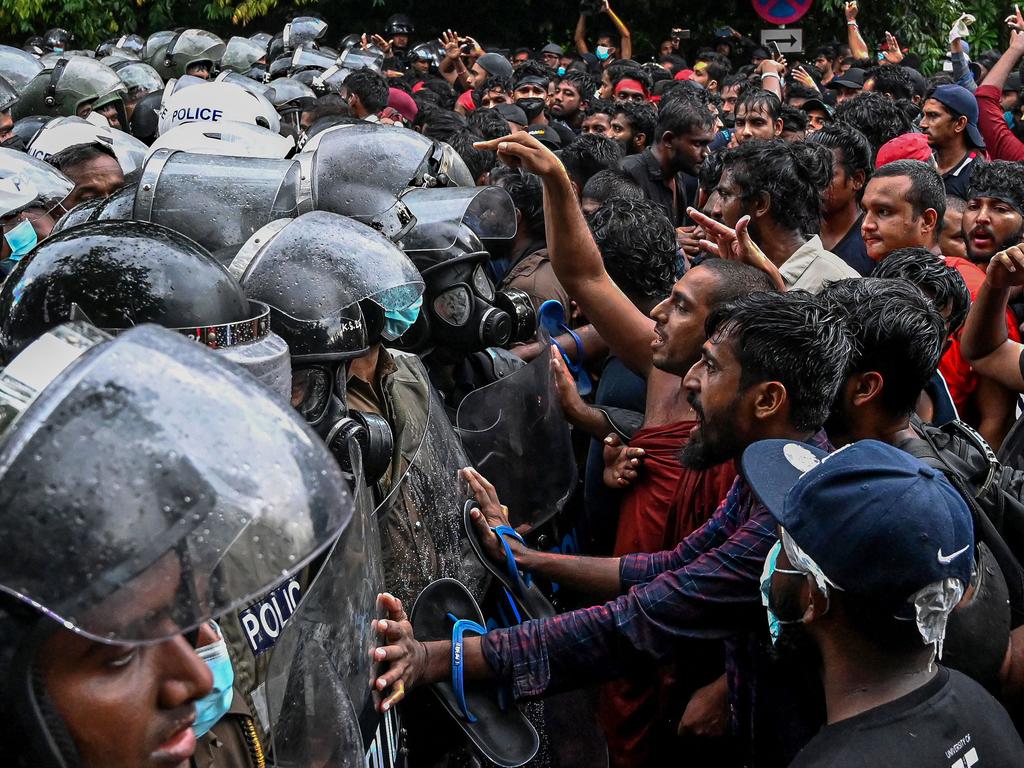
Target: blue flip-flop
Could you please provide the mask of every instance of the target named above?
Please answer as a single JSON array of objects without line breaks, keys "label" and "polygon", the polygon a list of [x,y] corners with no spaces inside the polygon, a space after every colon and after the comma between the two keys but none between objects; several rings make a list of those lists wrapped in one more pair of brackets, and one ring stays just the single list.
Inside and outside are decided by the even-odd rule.
[{"label": "blue flip-flop", "polygon": [[[543,328],[550,337],[550,342],[557,347],[569,371],[576,382],[577,390],[580,396],[588,396],[593,390],[593,383],[585,368],[584,361],[584,347],[581,339],[577,333],[566,325],[564,308],[560,301],[554,300],[546,300],[540,307],[537,313],[538,317],[538,327]],[[574,362],[567,354],[562,346],[557,342],[556,337],[564,333],[570,334],[574,341],[579,362]]]}]

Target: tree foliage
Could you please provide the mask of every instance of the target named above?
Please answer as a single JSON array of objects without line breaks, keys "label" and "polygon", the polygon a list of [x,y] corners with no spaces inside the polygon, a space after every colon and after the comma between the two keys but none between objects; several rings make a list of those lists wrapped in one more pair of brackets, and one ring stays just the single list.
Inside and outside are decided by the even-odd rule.
[{"label": "tree foliage", "polygon": [[[490,45],[538,45],[549,40],[570,43],[577,15],[578,0],[391,0],[127,0],[0,0],[0,28],[8,30],[7,42],[19,43],[28,35],[59,25],[74,30],[82,46],[92,46],[109,37],[136,30],[142,33],[182,26],[201,26],[226,36],[241,30],[278,29],[292,15],[311,12],[322,16],[332,25],[327,40],[332,44],[350,31],[379,31],[388,15],[401,11],[414,15],[419,40],[431,37],[452,26]],[[968,5],[960,0],[862,0],[859,21],[869,47],[879,44],[888,30],[934,69],[946,51],[946,36],[951,23],[966,9],[979,19],[972,32],[972,47],[976,52],[998,46],[1004,35],[1002,20],[1009,11],[1000,0],[973,0]],[[709,40],[716,26],[730,25],[755,38],[765,25],[754,13],[751,0],[722,0],[713,3],[683,4],[675,0],[612,0],[612,6],[631,28],[638,56],[649,55],[672,26],[691,29],[690,53]],[[794,25],[804,29],[805,44],[809,49],[819,44],[847,39],[842,0],[818,0],[806,17]],[[589,23],[590,32],[607,23],[600,16]]]}]

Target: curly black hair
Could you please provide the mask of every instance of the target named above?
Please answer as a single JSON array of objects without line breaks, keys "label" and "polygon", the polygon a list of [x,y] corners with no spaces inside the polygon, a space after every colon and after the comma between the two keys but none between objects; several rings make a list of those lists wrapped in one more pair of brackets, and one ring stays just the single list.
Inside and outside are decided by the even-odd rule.
[{"label": "curly black hair", "polygon": [[967,200],[982,197],[997,197],[1015,205],[1019,211],[1024,212],[1024,166],[1019,161],[995,160],[990,162],[975,164],[968,189]]},{"label": "curly black hair", "polygon": [[655,137],[655,131],[658,119],[658,112],[652,104],[627,101],[614,104],[612,116],[623,114],[636,135],[642,133],[646,135],[648,145],[653,144]]},{"label": "curly black hair", "polygon": [[558,83],[567,82],[573,85],[576,89],[583,103],[588,103],[593,99],[598,87],[597,81],[587,73],[578,70],[570,69],[557,78]]},{"label": "curly black hair", "polygon": [[884,65],[886,66],[876,66],[868,70],[865,74],[865,81],[874,80],[874,92],[885,95],[894,100],[907,99],[912,99],[915,94],[914,82],[908,70],[902,66]]},{"label": "curly black hair", "polygon": [[847,124],[859,130],[867,137],[872,149],[871,161],[873,165],[879,148],[888,141],[898,136],[912,131],[912,124],[906,112],[891,99],[877,92],[864,92],[837,105],[834,122]]},{"label": "curly black hair", "polygon": [[624,150],[620,144],[608,137],[595,134],[582,134],[570,144],[556,153],[571,178],[581,189],[593,175],[602,170],[618,168],[624,155]]},{"label": "curly black hair", "polygon": [[509,127],[508,123],[495,108],[478,108],[469,114],[467,121],[469,128],[480,137],[487,140],[503,137],[509,135]]},{"label": "curly black hair", "polygon": [[512,84],[513,90],[519,86],[522,80],[528,77],[539,77],[549,82],[555,79],[556,75],[554,70],[535,60],[528,60],[512,73]]},{"label": "curly black hair", "polygon": [[723,160],[725,170],[729,170],[743,197],[747,200],[765,193],[771,201],[771,215],[780,226],[807,234],[818,233],[820,226],[822,194],[831,182],[833,158],[830,151],[821,146],[802,142],[790,143],[778,139],[770,141],[750,140],[727,152]]},{"label": "curly black hair", "polygon": [[606,269],[613,280],[634,301],[655,299],[659,301],[670,293],[676,277],[677,247],[674,227],[661,208],[645,199],[641,200],[612,197],[587,219],[595,241],[602,255]]}]

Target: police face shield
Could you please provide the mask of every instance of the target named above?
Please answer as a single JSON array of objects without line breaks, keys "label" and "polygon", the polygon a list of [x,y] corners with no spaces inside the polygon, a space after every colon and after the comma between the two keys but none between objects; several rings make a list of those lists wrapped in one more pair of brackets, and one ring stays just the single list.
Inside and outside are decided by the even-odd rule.
[{"label": "police face shield", "polygon": [[259,82],[243,74],[230,71],[228,72],[222,72],[216,77],[215,82],[225,82],[240,86],[251,93],[264,98],[268,96],[270,89],[270,84]]},{"label": "police face shield", "polygon": [[0,588],[67,627],[100,642],[148,642],[174,637],[253,599],[300,569],[334,542],[351,518],[352,502],[346,480],[320,441],[295,412],[247,375],[174,332],[145,325],[98,345],[88,329],[69,340],[48,336],[3,371],[2,408],[11,423],[0,456],[5,481],[0,488],[1,508],[10,511],[0,572]]},{"label": "police face shield", "polygon": [[[33,193],[33,201],[37,201],[48,210],[52,210],[57,218],[65,212],[61,205],[74,188],[74,183],[52,166],[23,152],[7,148],[0,147],[0,180],[16,179],[16,183],[11,181],[23,194],[29,190]],[[20,207],[6,211],[5,215],[18,211]]]},{"label": "police face shield", "polygon": [[229,71],[244,75],[258,62],[266,56],[266,46],[244,37],[234,36],[229,39],[220,60],[220,70]]},{"label": "police face shield", "polygon": [[130,99],[137,99],[143,95],[164,89],[164,81],[153,67],[143,62],[137,61],[126,61],[112,65],[113,69],[124,84]]},{"label": "police face shield", "polygon": [[352,47],[343,52],[338,60],[338,65],[352,72],[361,69],[369,69],[381,75],[383,68],[384,55],[379,49],[373,48],[364,49]]},{"label": "police face shield", "polygon": [[17,93],[7,80],[0,76],[0,113],[8,112],[18,97]]},{"label": "police face shield", "polygon": [[285,330],[277,331],[288,340],[293,356],[312,362],[343,359],[362,355],[370,343],[366,336],[367,326],[344,315],[348,308],[362,306],[380,316],[388,312],[398,313],[415,304],[423,292],[423,281],[412,262],[392,243],[376,231],[349,218],[324,211],[312,211],[292,220],[274,222],[255,235],[240,249],[229,270],[243,286],[249,296],[268,303],[275,311],[274,320]]},{"label": "police face shield", "polygon": [[106,126],[98,126],[93,122],[77,117],[60,117],[50,121],[36,136],[27,148],[28,153],[34,157],[43,160],[73,145],[96,143],[106,147],[113,152],[124,174],[129,174],[141,167],[148,151],[147,145],[126,132]]},{"label": "police face shield", "polygon": [[294,51],[291,61],[291,69],[294,71],[310,68],[325,70],[335,65],[337,57],[325,53],[319,50],[305,47],[299,47]]},{"label": "police face shield", "polygon": [[540,526],[563,508],[576,484],[576,467],[568,425],[562,413],[551,374],[551,348],[545,343],[543,353],[528,365],[501,379],[472,392],[460,403],[456,418],[456,428],[467,454],[475,467],[494,484],[502,501],[507,505],[512,526]]},{"label": "police face shield", "polygon": [[125,220],[131,219],[134,207],[134,202],[137,184],[128,184],[115,191],[109,198],[94,198],[80,203],[63,215],[56,223],[51,232],[51,237],[65,230],[90,221]]},{"label": "police face shield", "polygon": [[279,78],[272,81],[267,97],[281,116],[281,134],[296,137],[300,134],[301,113],[315,104],[316,97],[314,91],[308,86],[292,78]]},{"label": "police face shield", "polygon": [[294,139],[258,126],[235,122],[225,122],[214,125],[203,123],[187,123],[176,126],[156,139],[148,150],[150,155],[161,149],[179,150],[195,154],[206,154],[253,158],[284,159],[290,156],[295,149]]},{"label": "police face shield", "polygon": [[316,208],[346,215],[377,228],[393,239],[400,239],[412,226],[413,216],[399,197],[409,186],[428,186],[438,178],[430,174],[440,163],[440,152],[437,144],[415,132],[387,126],[368,124],[337,128],[323,133],[314,151],[311,167],[312,194]]},{"label": "police face shield", "polygon": [[258,159],[195,154],[170,150],[158,150],[149,157],[143,169],[136,196],[133,219],[161,223],[186,235],[212,251],[242,244],[260,228],[273,220],[297,215],[306,204],[300,197],[300,173],[298,163],[288,160]]},{"label": "police face shield", "polygon": [[[82,202],[72,208],[57,221],[50,235],[56,234],[66,229],[94,220],[105,200],[101,198],[93,198]],[[0,201],[0,211],[5,206]]]},{"label": "police face shield", "polygon": [[384,589],[380,541],[370,492],[362,472],[358,445],[351,445],[354,510],[352,520],[279,637],[270,659],[266,684],[272,743],[277,766],[301,766],[326,765],[356,768],[365,764],[398,765],[398,723],[395,711],[383,716],[377,713],[380,697],[370,684],[380,671],[370,654],[379,644],[373,621],[387,615],[376,598]]},{"label": "police face shield", "polygon": [[165,47],[176,35],[175,31],[164,30],[152,33],[147,39],[142,55],[143,58],[148,60],[156,54],[159,49]]},{"label": "police face shield", "polygon": [[300,16],[285,25],[283,32],[283,43],[285,48],[289,50],[296,48],[304,44],[313,43],[323,37],[327,29],[327,23],[321,19],[307,16]]},{"label": "police face shield", "polygon": [[14,47],[0,44],[0,75],[20,94],[32,79],[44,69],[43,64],[31,54]]},{"label": "police face shield", "polygon": [[458,227],[463,224],[480,239],[512,239],[516,232],[516,214],[514,205],[506,190],[498,186],[478,187],[471,186],[434,189],[409,189],[401,198],[416,218],[416,224],[403,240],[405,250],[428,251],[443,251],[452,247],[458,239]]},{"label": "police face shield", "polygon": [[509,239],[515,235],[515,208],[506,191],[496,187],[473,188],[412,189],[402,197],[417,215],[416,227],[402,240],[403,246],[421,272],[427,284],[426,308],[418,328],[399,341],[404,348],[422,351],[432,345],[436,350],[462,354],[532,339],[536,326],[536,315],[527,295],[514,289],[496,290],[486,267],[489,256],[480,239]]}]

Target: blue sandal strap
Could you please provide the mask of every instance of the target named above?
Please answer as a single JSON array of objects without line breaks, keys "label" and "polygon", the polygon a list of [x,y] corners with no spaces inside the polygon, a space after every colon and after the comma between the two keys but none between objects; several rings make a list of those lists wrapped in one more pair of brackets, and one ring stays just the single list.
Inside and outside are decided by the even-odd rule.
[{"label": "blue sandal strap", "polygon": [[453,690],[458,704],[464,716],[469,723],[477,723],[477,718],[469,711],[465,696],[464,683],[464,668],[463,637],[465,632],[472,631],[482,636],[487,633],[487,629],[477,622],[471,620],[459,619],[449,612],[446,616],[453,622],[452,637],[451,665]]},{"label": "blue sandal strap", "polygon": [[511,527],[506,525],[502,525],[490,528],[498,537],[503,547],[506,559],[506,566],[510,579],[517,584],[522,583],[529,588],[531,581],[529,574],[521,573],[518,569],[512,550],[505,537],[510,536],[520,542],[525,546],[527,544],[517,531]]}]

